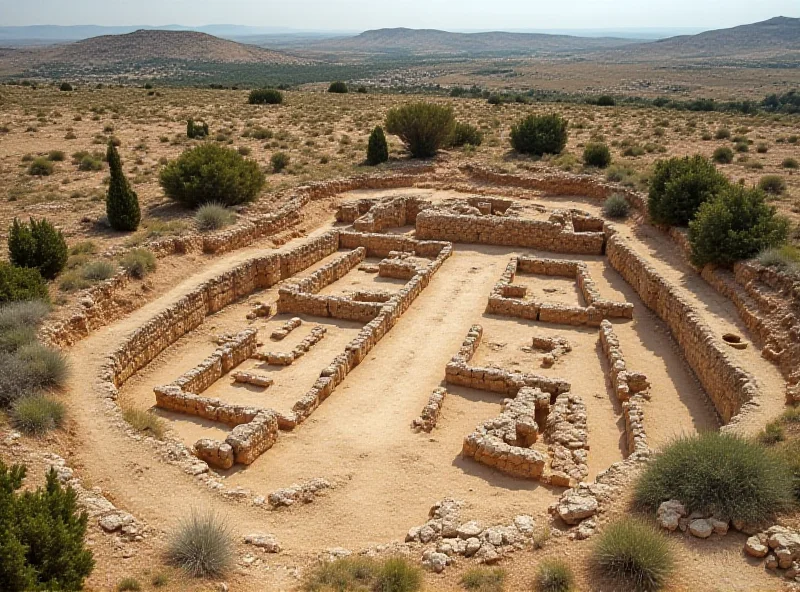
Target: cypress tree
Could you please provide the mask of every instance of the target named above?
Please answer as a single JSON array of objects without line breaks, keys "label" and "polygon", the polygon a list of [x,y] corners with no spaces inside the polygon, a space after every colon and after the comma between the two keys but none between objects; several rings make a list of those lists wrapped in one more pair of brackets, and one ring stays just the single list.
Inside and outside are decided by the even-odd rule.
[{"label": "cypress tree", "polygon": [[111,227],[117,230],[128,231],[135,231],[138,227],[141,217],[140,208],[137,195],[131,188],[124,174],[118,152],[115,146],[109,141],[107,153],[107,159],[110,170],[110,181],[106,201],[107,216]]},{"label": "cypress tree", "polygon": [[368,164],[374,166],[382,163],[388,161],[389,157],[387,142],[382,128],[380,126],[376,126],[369,138],[367,152],[367,160]]}]

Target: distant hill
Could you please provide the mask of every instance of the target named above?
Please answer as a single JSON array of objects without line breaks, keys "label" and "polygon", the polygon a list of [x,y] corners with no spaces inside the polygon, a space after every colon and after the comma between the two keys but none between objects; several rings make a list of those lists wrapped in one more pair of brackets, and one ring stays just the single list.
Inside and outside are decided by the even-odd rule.
[{"label": "distant hill", "polygon": [[392,28],[366,31],[354,37],[327,40],[309,45],[307,49],[312,52],[341,54],[347,52],[366,54],[383,54],[482,55],[532,55],[544,53],[587,51],[620,47],[633,42],[629,39],[577,37],[573,36],[529,33],[487,32],[475,33],[458,33],[429,29]]},{"label": "distant hill", "polygon": [[681,59],[704,58],[756,58],[771,55],[781,55],[790,54],[800,51],[800,18],[777,17],[766,21],[725,29],[709,31],[698,34],[673,37],[645,44],[639,44],[623,48],[621,52],[640,60],[648,60],[658,58],[676,58]]}]

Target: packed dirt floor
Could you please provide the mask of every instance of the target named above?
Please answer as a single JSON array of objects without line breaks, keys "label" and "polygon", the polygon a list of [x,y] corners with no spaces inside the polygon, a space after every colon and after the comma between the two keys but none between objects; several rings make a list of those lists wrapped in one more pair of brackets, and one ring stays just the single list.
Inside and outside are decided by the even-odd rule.
[{"label": "packed dirt floor", "polygon": [[[228,490],[241,488],[260,494],[322,476],[335,487],[309,505],[274,511],[225,499],[176,467],[159,460],[150,443],[130,439],[106,412],[113,404],[96,392],[97,375],[107,355],[129,334],[195,286],[264,251],[263,247],[244,249],[198,265],[188,257],[192,270],[177,264],[174,283],[162,295],[118,321],[91,334],[68,350],[74,370],[66,396],[72,421],[68,462],[88,484],[101,488],[110,500],[154,528],[154,536],[131,557],[115,562],[100,561],[91,588],[105,591],[124,572],[144,573],[159,558],[167,532],[192,508],[215,508],[228,517],[235,533],[272,532],[286,551],[240,566],[229,581],[233,590],[288,590],[297,585],[298,574],[325,549],[340,547],[357,550],[402,539],[410,527],[424,523],[431,504],[448,496],[467,501],[467,515],[488,523],[506,521],[520,513],[543,517],[562,489],[510,477],[461,456],[462,439],[480,423],[500,413],[502,395],[451,386],[437,428],[430,434],[415,434],[410,428],[434,388],[444,385],[444,369],[473,323],[484,326],[484,340],[474,359],[476,363],[567,379],[588,407],[590,479],[625,455],[624,426],[620,406],[606,380],[607,367],[594,328],[551,325],[484,314],[488,296],[513,254],[530,254],[584,261],[604,298],[634,303],[634,320],[613,323],[630,368],[646,374],[654,386],[645,421],[650,447],[657,448],[678,435],[720,427],[716,414],[665,325],[643,305],[634,291],[602,257],[557,255],[518,248],[455,244],[453,254],[397,324],[308,421],[291,432],[281,432],[276,445],[248,467],[240,465],[222,473]],[[212,335],[256,326],[262,341],[291,314],[250,321],[244,319],[254,302],[275,303],[278,289],[274,286],[207,318],[204,324],[175,343],[122,387],[118,404],[147,410],[155,405],[153,387],[169,383],[213,351]],[[205,395],[229,401],[286,410],[314,382],[320,371],[359,330],[359,323],[306,317],[302,326],[270,349],[287,352],[317,324],[327,328],[326,337],[292,367],[267,370],[276,383],[266,390],[232,385],[223,377]],[[640,253],[703,310],[704,321],[722,333],[733,332],[750,339],[732,303],[713,290],[685,262],[676,245],[657,230],[627,222],[620,229]],[[675,590],[746,590],[775,590],[776,581],[759,568],[746,569],[739,534],[712,542],[678,542],[682,564]],[[758,379],[763,403],[744,430],[756,430],[783,410],[783,381],[777,369],[762,358],[753,343],[744,351],[730,351]],[[159,410],[175,437],[190,446],[200,437],[224,438],[228,428]],[[573,280],[519,275],[537,297],[582,305]],[[540,368],[540,353],[527,348],[532,336],[564,336],[573,346],[551,369]],[[394,291],[404,283],[354,271],[324,290],[328,295],[365,287]],[[547,197],[531,192],[532,199],[549,207],[575,207],[599,216],[599,202],[587,199]],[[512,581],[529,579],[533,564],[527,551],[509,560]],[[358,191],[340,197],[345,200],[415,192],[434,199],[453,197],[453,192]],[[456,590],[456,569],[443,576],[429,576],[429,590]],[[585,542],[569,543],[566,556],[578,564],[589,548]],[[698,545],[715,557],[695,566],[691,547]],[[201,584],[177,579],[175,589],[203,589]],[[536,555],[562,554],[557,540]],[[296,276],[302,278],[329,261],[329,257]],[[331,227],[332,217],[315,229],[314,236]],[[580,572],[582,582],[594,581],[591,572]],[[117,559],[126,556],[124,547],[114,549]],[[242,369],[259,366],[251,359]],[[412,233],[411,227],[391,231]]]}]

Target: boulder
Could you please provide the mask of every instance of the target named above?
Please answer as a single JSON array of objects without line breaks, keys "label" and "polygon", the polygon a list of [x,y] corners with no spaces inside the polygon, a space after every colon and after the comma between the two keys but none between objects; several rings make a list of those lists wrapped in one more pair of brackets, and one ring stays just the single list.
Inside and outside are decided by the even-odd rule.
[{"label": "boulder", "polygon": [[714,530],[709,520],[700,518],[691,521],[688,528],[689,531],[693,536],[704,539],[710,537]]},{"label": "boulder", "polygon": [[574,491],[564,495],[558,503],[556,507],[556,511],[560,518],[568,525],[576,525],[582,520],[595,515],[598,510],[598,503],[595,497],[588,495],[583,495]]},{"label": "boulder", "polygon": [[459,538],[466,539],[477,537],[483,532],[483,528],[478,521],[471,521],[466,523],[465,523],[458,527],[457,532]]},{"label": "boulder", "polygon": [[745,545],[745,551],[750,557],[761,558],[766,557],[769,551],[768,547],[762,543],[758,536],[751,536],[747,541]]},{"label": "boulder", "polygon": [[669,500],[660,505],[657,512],[657,520],[660,526],[670,531],[674,531],[678,529],[681,518],[685,517],[687,513],[684,506],[677,500]]},{"label": "boulder", "polygon": [[249,534],[244,537],[244,542],[248,544],[264,550],[268,553],[277,553],[281,551],[281,547],[280,544],[274,536],[269,534],[260,534]]}]

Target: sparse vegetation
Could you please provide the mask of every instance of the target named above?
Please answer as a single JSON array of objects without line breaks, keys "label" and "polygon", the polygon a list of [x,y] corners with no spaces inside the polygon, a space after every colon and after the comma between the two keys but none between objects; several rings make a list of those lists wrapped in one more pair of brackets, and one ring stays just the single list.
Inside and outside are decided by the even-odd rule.
[{"label": "sparse vegetation", "polygon": [[530,115],[519,122],[511,128],[511,144],[515,151],[519,153],[540,156],[547,154],[560,154],[565,148],[568,136],[567,132],[568,122],[556,113],[548,115]]},{"label": "sparse vegetation", "polygon": [[195,208],[204,204],[214,202],[229,206],[254,201],[265,184],[264,175],[254,161],[244,159],[236,150],[221,147],[215,144],[204,144],[186,151],[176,160],[172,161],[161,171],[160,178],[161,185],[168,197],[188,207]]},{"label": "sparse vegetation", "polygon": [[130,251],[123,256],[120,262],[121,266],[133,277],[141,279],[156,269],[156,261],[153,253],[145,249],[138,248]]},{"label": "sparse vegetation", "polygon": [[689,512],[695,511],[729,517],[749,523],[759,523],[790,507],[792,503],[792,478],[784,461],[761,445],[730,434],[710,432],[695,436],[683,436],[666,447],[647,467],[636,485],[635,496],[639,504],[655,511],[662,502],[673,499],[681,501]]},{"label": "sparse vegetation", "polygon": [[604,216],[614,219],[620,219],[625,218],[629,215],[630,209],[630,205],[625,197],[619,194],[613,194],[604,202],[603,209]]},{"label": "sparse vegetation", "polygon": [[593,551],[593,559],[603,573],[612,578],[620,585],[639,592],[653,592],[664,588],[674,567],[673,553],[666,537],[652,526],[638,518],[622,518],[607,526],[599,536]]},{"label": "sparse vegetation", "polygon": [[35,394],[17,399],[11,406],[10,415],[12,423],[18,430],[29,435],[40,436],[52,430],[60,427],[63,423],[66,412],[64,404],[54,398],[40,394]]},{"label": "sparse vegetation", "polygon": [[172,534],[168,549],[168,555],[171,561],[194,577],[215,577],[223,575],[232,566],[234,554],[233,537],[231,529],[226,519],[213,511],[202,513],[194,509],[180,523]]},{"label": "sparse vegetation", "polygon": [[460,581],[461,585],[467,590],[475,592],[503,592],[505,588],[506,573],[504,569],[500,568],[474,567],[464,572]]},{"label": "sparse vegetation", "polygon": [[444,146],[453,133],[455,124],[452,108],[430,103],[418,102],[404,105],[390,110],[386,118],[385,128],[390,134],[397,135],[406,146],[413,158],[427,158],[435,156],[439,149]]},{"label": "sparse vegetation", "polygon": [[415,592],[421,588],[423,579],[421,569],[405,558],[399,556],[386,559],[379,568],[376,574],[374,588],[377,592]]},{"label": "sparse vegetation", "polygon": [[126,577],[119,582],[117,586],[117,592],[138,592],[142,590],[141,585],[138,580],[132,577]]},{"label": "sparse vegetation", "polygon": [[29,174],[33,176],[49,176],[53,174],[55,168],[52,162],[46,158],[40,157],[33,160],[28,167]]},{"label": "sparse vegetation", "polygon": [[198,228],[203,231],[211,231],[221,229],[234,223],[236,217],[234,213],[221,204],[213,203],[208,203],[198,208],[195,218]]},{"label": "sparse vegetation", "polygon": [[163,439],[166,432],[164,423],[158,416],[151,412],[131,407],[125,407],[123,410],[123,419],[137,431],[151,436],[159,440]]},{"label": "sparse vegetation", "polygon": [[574,576],[570,567],[566,562],[555,559],[550,559],[540,563],[535,576],[534,583],[534,590],[537,592],[571,592],[574,588],[575,582]]}]

